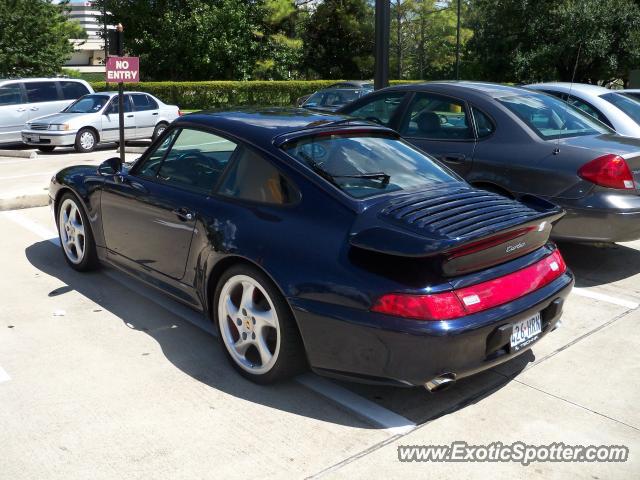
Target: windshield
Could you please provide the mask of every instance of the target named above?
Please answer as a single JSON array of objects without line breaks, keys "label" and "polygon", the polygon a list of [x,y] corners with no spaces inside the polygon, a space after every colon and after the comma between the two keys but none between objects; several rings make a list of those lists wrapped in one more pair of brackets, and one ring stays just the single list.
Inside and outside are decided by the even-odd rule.
[{"label": "windshield", "polygon": [[607,93],[600,96],[624,112],[638,124],[640,125],[640,104],[637,100],[620,93]]},{"label": "windshield", "polygon": [[572,106],[555,97],[543,94],[530,93],[499,98],[499,102],[513,112],[538,134],[542,139],[551,139],[612,133],[613,131],[600,122]]},{"label": "windshield", "polygon": [[337,89],[335,90],[327,90],[314,93],[303,105],[307,107],[332,107],[344,105],[360,97],[361,91],[354,89]]},{"label": "windshield", "polygon": [[69,106],[62,112],[71,113],[92,113],[100,111],[106,104],[109,100],[110,97],[106,95],[97,95],[91,94],[80,98]]},{"label": "windshield", "polygon": [[395,137],[379,136],[371,133],[357,134],[345,134],[308,137],[283,145],[285,151],[348,194],[357,198],[363,198],[386,192],[411,189],[445,183],[459,181],[458,178],[424,154]]}]

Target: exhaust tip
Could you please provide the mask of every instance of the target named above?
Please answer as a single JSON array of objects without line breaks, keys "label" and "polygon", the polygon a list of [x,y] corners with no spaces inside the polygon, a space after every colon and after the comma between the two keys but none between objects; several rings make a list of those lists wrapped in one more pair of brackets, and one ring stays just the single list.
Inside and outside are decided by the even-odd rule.
[{"label": "exhaust tip", "polygon": [[431,393],[442,391],[448,388],[454,384],[456,380],[456,375],[453,373],[446,373],[438,376],[426,382],[424,385],[427,391]]}]

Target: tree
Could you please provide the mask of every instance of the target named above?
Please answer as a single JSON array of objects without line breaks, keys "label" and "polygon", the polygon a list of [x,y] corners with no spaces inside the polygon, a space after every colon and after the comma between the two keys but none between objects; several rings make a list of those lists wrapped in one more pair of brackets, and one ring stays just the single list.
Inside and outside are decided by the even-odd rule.
[{"label": "tree", "polygon": [[329,79],[334,78],[355,79],[372,78],[373,71],[374,28],[373,24],[374,18],[373,10],[366,0],[326,0],[319,4],[307,20],[302,37],[304,42],[304,64],[308,72],[316,76]]},{"label": "tree", "polygon": [[524,82],[550,80],[570,81],[575,73],[575,81],[593,83],[628,78],[629,69],[637,67],[640,62],[640,9],[634,0],[526,0],[474,0],[471,18],[471,24],[475,34],[468,44],[468,57],[475,59],[473,69],[468,72],[479,78],[500,81]]},{"label": "tree", "polygon": [[65,14],[66,2],[54,4],[47,0],[0,0],[0,77],[22,76],[26,77],[55,75],[60,72],[63,65],[72,55],[74,48],[69,39],[85,38],[86,34],[77,22],[69,21]]},{"label": "tree", "polygon": [[124,27],[126,53],[141,57],[141,76],[147,80],[198,80],[221,79],[249,79],[259,56],[259,27],[260,5],[250,0],[159,0],[152,2],[145,0],[97,0],[94,5],[102,11],[107,2],[107,23],[112,24],[122,23]]}]

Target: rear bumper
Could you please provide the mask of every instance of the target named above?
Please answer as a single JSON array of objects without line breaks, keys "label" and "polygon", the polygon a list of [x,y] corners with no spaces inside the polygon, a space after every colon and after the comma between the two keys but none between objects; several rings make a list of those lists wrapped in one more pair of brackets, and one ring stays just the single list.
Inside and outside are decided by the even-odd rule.
[{"label": "rear bumper", "polygon": [[73,145],[75,142],[77,132],[73,131],[66,131],[54,132],[45,130],[41,131],[35,131],[27,130],[21,132],[22,141],[24,144],[38,146],[66,146]]},{"label": "rear bumper", "polygon": [[[363,382],[410,386],[422,385],[439,375],[452,373],[459,379],[503,363],[523,353],[556,327],[562,313],[563,304],[574,283],[573,275],[568,271],[552,283],[513,302],[473,315],[452,321],[430,322],[401,319],[380,314],[304,300],[290,299],[305,343],[309,361],[313,369],[321,374]],[[514,322],[530,318],[541,312],[543,331],[527,345],[517,350],[512,350],[509,343],[510,327]]]},{"label": "rear bumper", "polygon": [[623,242],[636,240],[640,238],[640,196],[634,195],[606,194],[595,194],[573,202],[557,201],[566,211],[566,215],[553,227],[552,238],[556,240],[564,240],[594,242]]}]

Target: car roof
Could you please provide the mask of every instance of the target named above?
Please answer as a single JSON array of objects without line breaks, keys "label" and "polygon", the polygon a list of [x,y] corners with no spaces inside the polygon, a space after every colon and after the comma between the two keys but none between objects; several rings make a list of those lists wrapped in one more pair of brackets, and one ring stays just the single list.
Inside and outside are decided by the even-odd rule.
[{"label": "car roof", "polygon": [[606,93],[616,92],[615,91],[598,85],[580,83],[562,82],[547,82],[545,83],[540,83],[527,85],[527,87],[539,88],[541,89],[548,88],[562,92],[567,92],[570,90],[573,92],[583,93],[589,95],[594,95],[599,96]]},{"label": "car roof", "polygon": [[413,83],[389,87],[389,89],[398,90],[427,91],[440,91],[445,92],[448,90],[458,90],[462,89],[494,98],[509,96],[520,94],[530,94],[531,92],[521,87],[507,85],[496,83],[476,81],[432,81],[434,82],[417,83]]},{"label": "car roof", "polygon": [[0,83],[9,82],[9,81],[14,82],[18,81],[19,82],[24,82],[31,83],[29,82],[50,81],[70,81],[83,83],[87,83],[85,80],[76,78],[62,77],[52,77],[30,78],[23,78],[17,77],[15,78],[0,78]]},{"label": "car roof", "polygon": [[373,123],[349,117],[345,115],[312,111],[301,108],[281,107],[274,108],[252,109],[240,109],[222,112],[206,111],[192,113],[178,118],[173,123],[178,126],[202,126],[214,128],[232,135],[248,143],[257,144],[264,146],[271,145],[274,138],[295,132],[329,129],[339,124],[348,127],[356,125],[369,127],[373,130],[393,131]]}]

